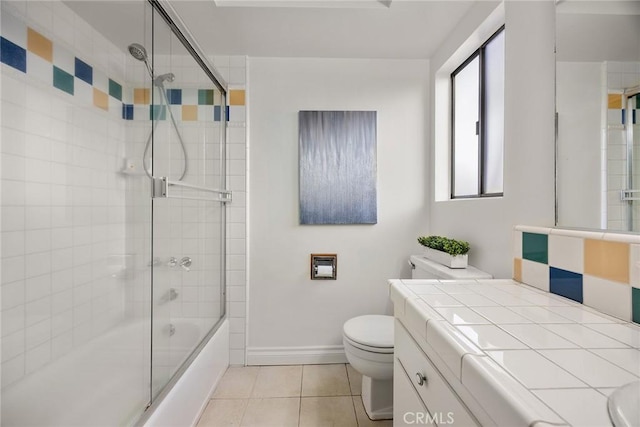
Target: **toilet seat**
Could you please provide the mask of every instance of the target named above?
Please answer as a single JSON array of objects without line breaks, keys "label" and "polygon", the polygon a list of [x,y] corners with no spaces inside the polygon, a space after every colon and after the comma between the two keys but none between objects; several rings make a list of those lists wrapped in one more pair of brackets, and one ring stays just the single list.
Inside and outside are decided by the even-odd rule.
[{"label": "toilet seat", "polygon": [[368,353],[374,353],[383,355],[390,354],[394,354],[394,347],[374,347],[365,345],[361,343],[356,342],[350,339],[345,335],[343,335],[344,344],[348,344],[358,350]]},{"label": "toilet seat", "polygon": [[394,319],[392,316],[378,315],[365,315],[350,319],[344,324],[343,329],[344,339],[357,348],[369,352],[386,354],[393,353],[394,347]]}]

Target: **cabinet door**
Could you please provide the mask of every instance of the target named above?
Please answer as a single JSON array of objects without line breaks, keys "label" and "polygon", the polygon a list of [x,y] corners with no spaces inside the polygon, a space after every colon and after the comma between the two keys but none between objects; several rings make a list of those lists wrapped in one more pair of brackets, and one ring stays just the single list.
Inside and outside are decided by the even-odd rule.
[{"label": "cabinet door", "polygon": [[401,364],[399,360],[395,358],[394,363],[394,371],[393,388],[394,396],[393,423],[394,427],[405,426],[427,425],[436,426],[435,422],[419,397]]}]

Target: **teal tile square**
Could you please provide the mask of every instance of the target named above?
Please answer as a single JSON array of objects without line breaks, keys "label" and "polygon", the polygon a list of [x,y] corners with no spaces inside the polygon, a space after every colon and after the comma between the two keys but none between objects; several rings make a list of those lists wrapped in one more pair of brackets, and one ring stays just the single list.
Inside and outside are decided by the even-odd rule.
[{"label": "teal tile square", "polygon": [[122,86],[118,83],[116,82],[111,79],[109,79],[109,95],[121,101],[122,99]]},{"label": "teal tile square", "polygon": [[633,288],[632,286],[632,318],[633,322],[638,323],[640,324],[640,289],[638,288]]},{"label": "teal tile square", "polygon": [[64,91],[71,95],[74,95],[74,76],[55,66],[53,68],[53,81],[54,87]]},{"label": "teal tile square", "polygon": [[548,235],[543,234],[523,232],[522,241],[522,251],[523,259],[545,264],[548,264]]},{"label": "teal tile square", "polygon": [[151,105],[150,108],[150,120],[166,120],[166,109],[164,105]]},{"label": "teal tile square", "polygon": [[213,105],[214,101],[214,91],[212,90],[211,90],[202,89],[198,90],[198,104],[201,105]]}]

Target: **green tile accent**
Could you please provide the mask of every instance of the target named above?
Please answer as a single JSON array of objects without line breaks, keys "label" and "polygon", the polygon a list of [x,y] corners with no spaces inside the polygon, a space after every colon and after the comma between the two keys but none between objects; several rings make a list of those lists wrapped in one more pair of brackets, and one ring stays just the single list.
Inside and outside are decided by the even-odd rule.
[{"label": "green tile accent", "polygon": [[162,105],[151,105],[150,108],[150,120],[166,120],[166,108]]},{"label": "green tile accent", "polygon": [[545,264],[548,264],[548,236],[545,234],[523,232],[522,241],[522,249],[523,259]]},{"label": "green tile accent", "polygon": [[213,105],[214,101],[214,90],[201,89],[199,90],[198,91],[198,104],[201,105]]},{"label": "green tile accent", "polygon": [[53,68],[53,81],[54,87],[64,91],[71,95],[74,95],[74,76],[55,66]]},{"label": "green tile accent", "polygon": [[640,289],[638,288],[633,288],[632,286],[632,318],[633,322],[638,323],[640,324]]},{"label": "green tile accent", "polygon": [[122,99],[122,86],[118,83],[116,82],[111,79],[109,79],[109,95],[121,101]]}]

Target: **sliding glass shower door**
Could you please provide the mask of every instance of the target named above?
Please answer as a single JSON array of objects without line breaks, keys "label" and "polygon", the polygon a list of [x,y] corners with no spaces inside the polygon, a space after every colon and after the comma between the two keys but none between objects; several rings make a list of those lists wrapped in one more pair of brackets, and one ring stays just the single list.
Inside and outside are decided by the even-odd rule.
[{"label": "sliding glass shower door", "polygon": [[225,94],[196,61],[168,26],[160,25],[160,19],[156,18],[153,43],[153,62],[154,78],[151,94],[152,144],[147,154],[152,168],[154,195],[152,202],[152,311],[151,398],[153,402],[203,341],[213,330],[224,315],[225,211],[226,193],[220,190],[225,188]]}]

